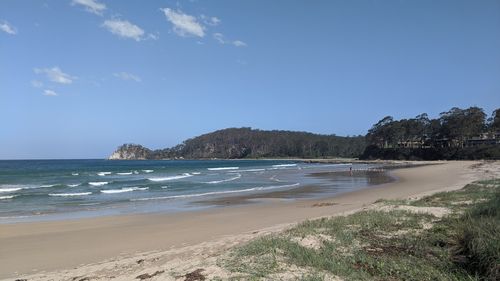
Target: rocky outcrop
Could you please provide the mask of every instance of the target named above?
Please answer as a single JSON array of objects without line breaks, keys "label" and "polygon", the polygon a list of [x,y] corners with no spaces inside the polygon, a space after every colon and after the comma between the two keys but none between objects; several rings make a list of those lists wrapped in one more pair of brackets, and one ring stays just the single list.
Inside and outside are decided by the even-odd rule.
[{"label": "rocky outcrop", "polygon": [[125,144],[117,148],[108,159],[111,160],[142,160],[151,159],[152,150],[151,152],[151,150],[140,145],[134,144]]}]

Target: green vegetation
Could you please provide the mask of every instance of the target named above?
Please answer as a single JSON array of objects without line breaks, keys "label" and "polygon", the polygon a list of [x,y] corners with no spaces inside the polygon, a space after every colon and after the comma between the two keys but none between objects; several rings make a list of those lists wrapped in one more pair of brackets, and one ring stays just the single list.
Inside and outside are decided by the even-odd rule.
[{"label": "green vegetation", "polygon": [[[117,152],[132,147],[136,150],[147,152],[146,159],[170,159],[174,158],[197,159],[208,159],[212,158],[229,159],[254,158],[275,157],[292,157],[309,158],[332,157],[357,157],[362,153],[365,147],[365,140],[363,136],[351,137],[343,137],[332,135],[322,135],[303,132],[281,131],[269,131],[246,128],[230,128],[202,135],[185,141],[181,144],[172,148],[150,151],[144,148],[139,149],[137,145],[125,145],[119,148]],[[117,153],[124,156],[131,153]]]},{"label": "green vegetation", "polygon": [[338,278],[345,280],[500,280],[500,180],[476,182],[458,191],[440,193],[415,201],[387,201],[379,202],[376,208],[347,216],[307,221],[285,232],[259,238],[235,250],[219,263],[232,272],[235,280],[334,280]]},{"label": "green vegetation", "polygon": [[426,160],[449,159],[500,159],[500,109],[495,110],[490,118],[486,121],[486,115],[482,108],[474,107],[463,109],[455,107],[446,112],[441,113],[439,119],[429,119],[427,114],[422,114],[410,119],[395,120],[390,116],[384,117],[370,129],[366,137],[368,145],[361,157],[363,159],[404,159],[417,160],[422,159]]},{"label": "green vegetation", "polygon": [[486,115],[482,109],[477,107],[471,107],[467,109],[454,108],[441,114],[438,119],[429,119],[427,114],[421,114],[414,118],[409,119],[395,120],[390,116],[385,117],[373,126],[366,136],[345,137],[333,135],[323,135],[304,132],[282,131],[276,130],[270,131],[247,128],[231,128],[220,130],[189,139],[178,145],[171,148],[152,150],[139,145],[129,144],[121,145],[110,158],[118,159],[205,159],[284,158],[290,157],[303,158],[321,158],[336,157],[370,159],[429,160],[448,159],[500,159],[500,109],[495,110],[490,118],[486,121]]}]

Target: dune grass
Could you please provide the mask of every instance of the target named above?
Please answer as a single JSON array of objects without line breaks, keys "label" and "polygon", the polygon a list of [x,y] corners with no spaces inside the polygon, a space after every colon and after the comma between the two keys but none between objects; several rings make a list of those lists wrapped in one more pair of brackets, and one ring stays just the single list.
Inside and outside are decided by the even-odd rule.
[{"label": "dune grass", "polygon": [[458,191],[440,193],[414,201],[390,201],[378,204],[388,206],[397,206],[406,205],[416,208],[437,207],[448,208],[452,213],[441,218],[430,213],[387,208],[383,210],[372,209],[346,216],[306,221],[284,232],[259,238],[233,251],[219,262],[232,273],[234,280],[486,280],[498,280],[500,264],[500,180],[479,182],[469,185]]}]

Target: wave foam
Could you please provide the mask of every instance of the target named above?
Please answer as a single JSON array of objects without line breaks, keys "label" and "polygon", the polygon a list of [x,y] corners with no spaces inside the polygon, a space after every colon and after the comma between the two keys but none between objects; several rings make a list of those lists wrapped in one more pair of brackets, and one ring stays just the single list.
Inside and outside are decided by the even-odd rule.
[{"label": "wave foam", "polygon": [[222,180],[214,181],[205,182],[203,183],[210,184],[216,184],[220,183],[225,182],[233,181],[238,179],[241,178],[241,174],[237,174],[236,176],[231,178]]},{"label": "wave foam", "polygon": [[78,193],[55,193],[47,194],[50,196],[61,197],[65,197],[80,196],[84,196],[92,194],[92,192],[82,192]]},{"label": "wave foam", "polygon": [[5,192],[12,192],[17,191],[23,189],[20,187],[14,187],[16,188],[12,187],[14,188],[0,188],[0,193]]},{"label": "wave foam", "polygon": [[74,176],[78,176],[80,174],[75,172],[74,172],[70,175]]},{"label": "wave foam", "polygon": [[236,170],[240,168],[238,167],[219,167],[215,168],[206,168],[211,171],[227,170]]},{"label": "wave foam", "polygon": [[112,174],[112,172],[100,172],[98,173],[97,174],[97,175],[102,176],[104,176]]},{"label": "wave foam", "polygon": [[264,171],[267,169],[259,168],[257,169],[250,169],[242,170],[234,171],[230,171],[230,173],[241,172],[259,172]]},{"label": "wave foam", "polygon": [[120,173],[115,173],[118,175],[132,175],[132,172],[118,172]]},{"label": "wave foam", "polygon": [[280,164],[276,165],[272,165],[273,168],[279,168],[290,167],[294,167],[298,165],[296,164]]},{"label": "wave foam", "polygon": [[195,194],[177,195],[160,197],[142,198],[130,199],[130,201],[140,201],[159,200],[163,200],[183,198],[202,197],[202,196],[217,195],[224,194],[239,193],[255,191],[261,191],[266,190],[283,188],[292,187],[300,185],[300,183],[297,183],[293,184],[276,186],[258,187],[257,187],[239,190],[216,191],[212,192],[201,193]]},{"label": "wave foam", "polygon": [[127,187],[125,188],[118,189],[104,190],[100,190],[101,193],[110,194],[122,193],[126,192],[137,191],[141,191],[149,189],[149,187],[142,187],[144,188],[136,187]]},{"label": "wave foam", "polygon": [[0,200],[11,199],[17,196],[18,195],[11,195],[7,196],[0,196]]},{"label": "wave foam", "polygon": [[41,185],[38,187],[43,188],[48,188],[53,187],[59,185],[57,184],[49,184],[45,185]]},{"label": "wave foam", "polygon": [[154,172],[154,170],[141,170],[146,173],[150,173]]},{"label": "wave foam", "polygon": [[270,179],[270,180],[278,182],[284,182],[282,180],[278,179],[277,180],[277,175],[273,175]]},{"label": "wave foam", "polygon": [[192,176],[192,175],[188,173],[185,173],[181,175],[167,177],[155,178],[148,178],[148,180],[155,182],[167,181],[179,179],[190,177]]},{"label": "wave foam", "polygon": [[87,184],[94,186],[102,186],[108,184],[108,182],[90,182]]},{"label": "wave foam", "polygon": [[68,187],[76,187],[80,185],[81,184],[67,184]]}]

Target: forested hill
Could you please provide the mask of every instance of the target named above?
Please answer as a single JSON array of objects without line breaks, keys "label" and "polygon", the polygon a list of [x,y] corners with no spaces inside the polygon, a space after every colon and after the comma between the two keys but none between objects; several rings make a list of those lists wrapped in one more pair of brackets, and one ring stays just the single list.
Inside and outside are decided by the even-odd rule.
[{"label": "forested hill", "polygon": [[284,131],[275,130],[270,131],[247,128],[229,128],[202,135],[185,141],[181,144],[171,148],[156,150],[151,150],[139,145],[129,144],[122,145],[111,155],[109,159],[173,159],[177,158],[192,159],[208,159],[212,158],[231,159],[277,157],[317,158],[322,157],[356,157],[363,153],[365,146],[365,136],[346,137],[331,135],[323,135],[304,132]]}]

